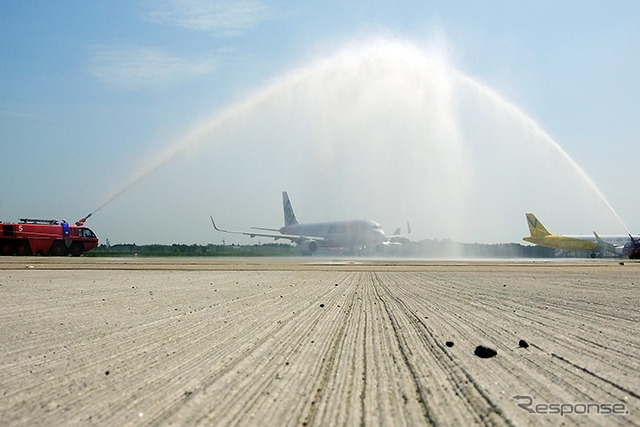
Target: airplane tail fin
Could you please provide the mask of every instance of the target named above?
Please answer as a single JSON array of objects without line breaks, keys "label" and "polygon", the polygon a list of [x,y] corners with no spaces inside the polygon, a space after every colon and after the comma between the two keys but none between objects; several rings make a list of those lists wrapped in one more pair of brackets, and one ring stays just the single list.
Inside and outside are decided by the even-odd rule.
[{"label": "airplane tail fin", "polygon": [[538,220],[533,213],[527,213],[526,216],[529,229],[531,237],[541,237],[546,236],[551,234],[546,229]]},{"label": "airplane tail fin", "polygon": [[283,191],[282,195],[283,199],[283,203],[284,217],[285,226],[289,226],[293,225],[298,224],[298,222],[295,215],[290,201],[287,192]]}]

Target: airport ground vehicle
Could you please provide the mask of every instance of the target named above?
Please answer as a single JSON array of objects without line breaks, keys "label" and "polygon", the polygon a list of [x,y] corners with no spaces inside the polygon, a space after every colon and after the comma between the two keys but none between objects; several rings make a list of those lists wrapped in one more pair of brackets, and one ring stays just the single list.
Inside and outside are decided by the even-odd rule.
[{"label": "airport ground vehicle", "polygon": [[67,255],[78,256],[98,246],[98,239],[92,230],[84,226],[84,219],[72,224],[63,221],[22,218],[19,223],[8,223],[0,222],[0,255],[17,255],[21,256],[36,255],[67,256]]},{"label": "airport ground vehicle", "polygon": [[640,259],[640,239],[634,237],[630,235],[630,241],[624,245],[623,250],[623,254],[627,256],[630,259]]}]

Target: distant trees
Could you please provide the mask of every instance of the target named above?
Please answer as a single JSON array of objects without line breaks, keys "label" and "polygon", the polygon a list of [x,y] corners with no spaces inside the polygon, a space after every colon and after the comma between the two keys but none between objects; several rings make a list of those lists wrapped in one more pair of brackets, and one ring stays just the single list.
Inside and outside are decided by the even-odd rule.
[{"label": "distant trees", "polygon": [[[150,257],[204,257],[297,256],[301,254],[294,245],[283,243],[269,243],[253,245],[214,245],[180,244],[164,245],[156,244],[146,245],[126,244],[102,245],[84,255],[90,257],[127,257],[131,256]],[[442,258],[554,258],[555,250],[538,246],[524,245],[513,243],[492,244],[468,243],[461,243],[446,239],[441,240],[425,240],[417,242],[407,241],[402,245],[392,245],[381,252],[375,251],[362,254],[365,255],[397,257]],[[331,255],[339,255],[334,251],[326,251]]]},{"label": "distant trees", "polygon": [[162,245],[158,244],[144,245],[129,244],[101,245],[90,252],[86,253],[85,256],[99,257],[125,257],[130,256],[153,257],[191,257],[206,256],[210,257],[223,256],[288,256],[298,254],[294,247],[288,244],[276,243],[272,244],[252,245],[212,245],[182,244]]}]

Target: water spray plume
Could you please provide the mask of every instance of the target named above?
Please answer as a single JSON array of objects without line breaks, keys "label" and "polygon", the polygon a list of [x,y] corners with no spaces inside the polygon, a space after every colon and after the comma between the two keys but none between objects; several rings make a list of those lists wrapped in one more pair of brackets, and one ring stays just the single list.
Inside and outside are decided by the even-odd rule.
[{"label": "water spray plume", "polygon": [[[215,133],[223,128],[232,126],[236,122],[256,111],[259,107],[272,101],[281,94],[292,91],[299,85],[315,76],[321,75],[335,68],[335,57],[328,57],[315,62],[307,66],[286,74],[277,79],[245,100],[234,105],[219,113],[214,114],[193,127],[186,135],[174,142],[172,146],[154,160],[142,168],[120,189],[107,198],[93,213],[97,212],[157,170],[180,155],[210,139]],[[364,48],[360,55],[352,59],[350,67],[352,73],[357,73],[363,62],[370,62],[375,60],[374,54],[380,45],[387,46],[387,40],[379,39]],[[336,56],[344,58],[352,57],[352,47],[346,47]]]},{"label": "water spray plume", "polygon": [[183,137],[176,141],[170,148],[160,155],[153,161],[143,167],[121,188],[110,196],[97,208],[92,213],[97,212],[150,175],[171,161],[175,158],[191,149],[196,147],[212,136],[215,132],[223,127],[231,125],[236,120],[245,112],[249,111],[266,99],[271,91],[267,90],[260,96],[255,97],[228,109],[216,115],[197,125]]},{"label": "water spray plume", "polygon": [[[242,169],[252,155],[268,169],[278,165],[260,158],[265,153],[283,164],[279,182],[293,182],[325,201],[330,200],[343,209],[347,203],[365,207],[370,213],[391,211],[397,221],[398,210],[429,219],[435,228],[450,227],[446,232],[454,234],[453,227],[459,226],[461,235],[469,235],[469,228],[483,230],[482,226],[470,224],[469,215],[484,208],[498,210],[502,207],[497,198],[512,199],[513,195],[487,188],[483,197],[478,196],[480,184],[486,187],[505,185],[527,172],[537,180],[551,180],[555,175],[528,171],[533,165],[517,157],[523,152],[538,159],[548,155],[561,164],[556,169],[570,170],[611,213],[626,230],[623,222],[595,184],[567,153],[530,118],[491,89],[453,68],[439,46],[425,50],[405,41],[377,39],[365,43],[351,44],[336,53],[284,74],[244,99],[194,125],[187,133],[140,170],[119,190],[105,200],[93,214],[180,155],[210,142],[216,158],[226,155],[221,149],[229,136],[248,131],[247,142],[237,143],[244,160],[235,165],[234,173],[250,175],[255,171]],[[546,194],[535,199],[528,194],[518,194],[532,203],[547,203]],[[254,188],[255,192],[271,191],[275,194],[286,188]],[[520,218],[527,208],[520,204],[515,208]],[[214,175],[220,187],[225,186],[223,175]],[[492,176],[500,167],[507,176]],[[265,129],[276,133],[269,139],[263,134]],[[255,143],[256,139],[271,143],[268,147]],[[515,217],[513,212],[502,209],[504,216]],[[504,151],[516,151],[512,157],[505,157]],[[567,190],[558,197],[568,197]],[[469,104],[478,103],[475,111]],[[222,167],[213,173],[223,174]],[[559,187],[553,182],[546,187]],[[558,181],[568,180],[562,175]],[[549,163],[546,158],[538,163]]]},{"label": "water spray plume", "polygon": [[548,146],[552,148],[555,153],[573,168],[580,177],[590,188],[593,191],[628,234],[631,234],[623,221],[616,211],[595,183],[589,176],[569,155],[560,145],[556,142],[531,118],[527,116],[520,110],[486,86],[468,77],[455,72],[459,80],[464,83],[475,88],[482,93],[488,98],[492,100],[510,115],[516,118],[528,127],[543,139]]}]

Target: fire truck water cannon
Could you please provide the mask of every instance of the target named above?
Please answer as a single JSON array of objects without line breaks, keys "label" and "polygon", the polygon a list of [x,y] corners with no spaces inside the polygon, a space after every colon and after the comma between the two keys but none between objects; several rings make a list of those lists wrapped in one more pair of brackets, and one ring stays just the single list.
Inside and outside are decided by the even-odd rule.
[{"label": "fire truck water cannon", "polygon": [[85,222],[88,218],[92,216],[92,213],[89,213],[88,215],[83,218],[79,220],[75,223],[78,226],[83,226]]},{"label": "fire truck water cannon", "polygon": [[13,255],[24,256],[32,255],[55,256],[79,256],[86,252],[91,250],[98,246],[98,239],[91,229],[84,226],[85,221],[92,215],[90,214],[73,224],[69,224],[65,220],[21,218],[19,223],[8,223],[0,222],[0,255],[9,256]]}]

